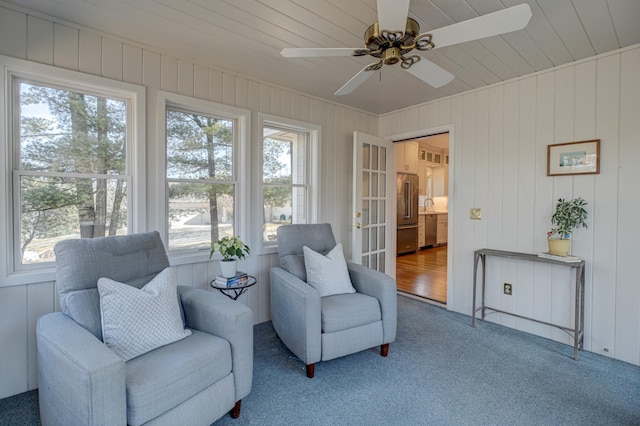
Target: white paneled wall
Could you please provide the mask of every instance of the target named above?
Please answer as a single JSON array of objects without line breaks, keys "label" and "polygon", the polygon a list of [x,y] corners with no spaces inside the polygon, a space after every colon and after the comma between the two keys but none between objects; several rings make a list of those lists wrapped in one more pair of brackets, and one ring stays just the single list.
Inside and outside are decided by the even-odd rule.
[{"label": "white paneled wall", "polygon": [[[626,49],[382,116],[378,135],[386,137],[433,128],[453,123],[452,190],[448,196],[454,208],[449,213],[453,236],[449,244],[449,308],[470,315],[472,301],[473,251],[484,247],[533,253],[546,251],[546,233],[550,227],[550,216],[558,198],[582,197],[588,202],[589,228],[575,231],[572,252],[586,260],[585,349],[640,365],[640,283],[637,267],[640,227],[638,223],[640,172],[640,78],[640,45]],[[569,268],[519,261],[488,258],[487,305],[548,321],[570,325],[573,317],[573,290]],[[596,175],[546,177],[547,144],[601,138],[601,173]],[[570,341],[565,333],[554,328],[505,315],[491,314],[488,320],[564,342]],[[469,209],[473,207],[483,208],[483,220],[469,220]],[[502,282],[514,283],[514,296],[507,296],[502,293]]]},{"label": "white paneled wall", "polygon": [[[351,151],[353,130],[373,134],[379,129],[377,116],[321,101],[304,95],[173,57],[107,36],[75,28],[47,19],[0,7],[0,54],[61,67],[145,86],[147,91],[147,225],[152,230],[159,219],[153,206],[158,204],[158,187],[157,160],[162,144],[156,137],[156,109],[157,89],[252,110],[252,143],[255,148],[261,133],[256,127],[258,112],[309,122],[322,126],[320,145],[320,204],[319,220],[333,225],[335,235],[350,253],[351,213]],[[58,309],[54,282],[46,282],[0,288],[0,399],[37,387],[35,324],[39,316]],[[255,324],[269,320],[269,269],[278,263],[277,255],[262,255],[245,259],[243,267],[258,278],[258,284],[239,300],[253,309]],[[177,266],[177,274],[181,284],[207,288],[209,280],[219,271],[216,261]],[[258,158],[250,158],[253,171],[260,165]],[[250,205],[252,211],[261,212],[261,206]],[[252,235],[260,235],[261,230],[249,228]],[[0,208],[6,208],[4,199]]]}]

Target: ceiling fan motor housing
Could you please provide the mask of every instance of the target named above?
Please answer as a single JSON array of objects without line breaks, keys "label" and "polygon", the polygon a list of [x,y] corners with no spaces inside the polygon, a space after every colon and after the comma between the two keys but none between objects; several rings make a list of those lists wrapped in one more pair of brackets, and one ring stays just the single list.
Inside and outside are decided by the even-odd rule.
[{"label": "ceiling fan motor housing", "polygon": [[374,51],[383,50],[392,47],[409,46],[413,44],[415,37],[419,35],[420,26],[413,18],[407,18],[406,26],[404,32],[384,29],[380,29],[378,22],[376,22],[369,26],[364,35],[365,45],[370,51]]}]

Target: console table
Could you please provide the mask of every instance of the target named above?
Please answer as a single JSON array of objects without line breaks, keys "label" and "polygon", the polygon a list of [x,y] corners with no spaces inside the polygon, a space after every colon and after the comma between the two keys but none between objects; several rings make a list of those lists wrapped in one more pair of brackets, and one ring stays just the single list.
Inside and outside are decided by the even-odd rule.
[{"label": "console table", "polygon": [[[489,310],[533,321],[539,323],[555,327],[569,333],[573,337],[574,345],[574,360],[578,360],[578,352],[583,349],[584,327],[584,285],[585,264],[584,260],[577,262],[566,262],[543,258],[535,254],[522,253],[489,249],[484,248],[474,252],[473,302],[472,303],[472,327],[475,327],[477,311],[481,311],[481,319],[485,320],[485,311]],[[485,299],[486,277],[486,256],[490,256],[537,262],[548,263],[571,268],[575,270],[575,311],[573,327],[569,327],[551,323],[532,318],[486,306]],[[478,264],[482,262],[481,305],[476,308],[477,274]]]}]

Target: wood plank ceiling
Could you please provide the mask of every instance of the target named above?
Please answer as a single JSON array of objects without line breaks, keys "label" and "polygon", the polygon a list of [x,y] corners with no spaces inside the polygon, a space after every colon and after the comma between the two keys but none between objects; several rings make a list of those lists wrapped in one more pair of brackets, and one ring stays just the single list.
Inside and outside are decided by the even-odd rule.
[{"label": "wood plank ceiling", "polygon": [[525,30],[426,52],[425,57],[457,76],[452,82],[439,89],[431,88],[396,66],[387,66],[349,95],[337,97],[332,94],[372,59],[351,57],[310,59],[284,59],[279,52],[283,47],[362,47],[364,30],[377,19],[375,0],[8,0],[6,4],[45,14],[72,23],[132,41],[141,46],[271,84],[282,86],[376,114],[380,114],[564,64],[640,42],[640,0],[411,0],[410,16],[418,21],[422,30],[435,29],[526,2],[531,6],[533,16]]}]

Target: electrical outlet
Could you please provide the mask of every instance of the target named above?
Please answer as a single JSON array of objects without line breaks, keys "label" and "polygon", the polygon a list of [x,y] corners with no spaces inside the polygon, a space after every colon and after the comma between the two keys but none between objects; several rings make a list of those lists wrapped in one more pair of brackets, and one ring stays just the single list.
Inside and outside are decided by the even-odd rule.
[{"label": "electrical outlet", "polygon": [[481,220],[482,218],[482,210],[479,208],[471,208],[470,211],[470,219],[477,220]]},{"label": "electrical outlet", "polygon": [[513,293],[513,285],[510,283],[504,283],[503,286],[503,290],[504,294],[508,295],[512,295]]}]

